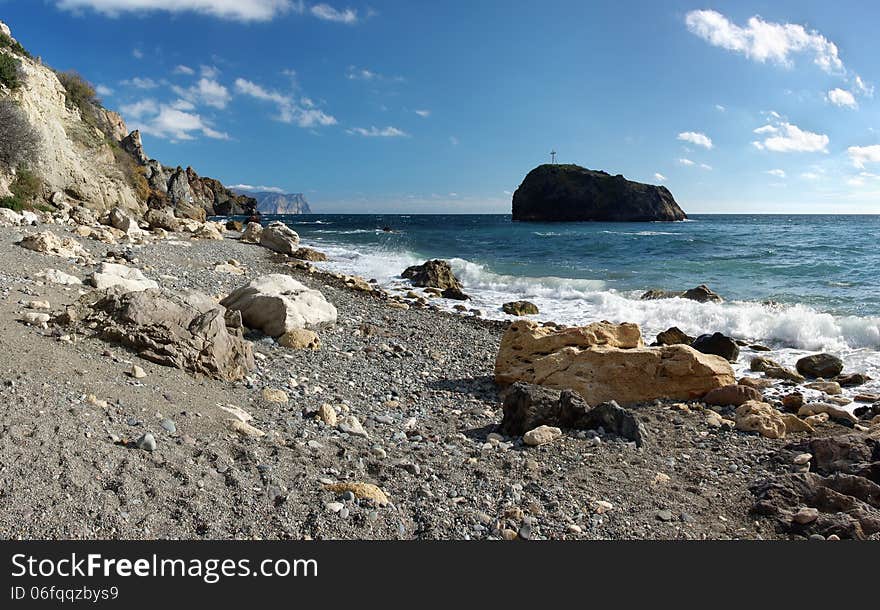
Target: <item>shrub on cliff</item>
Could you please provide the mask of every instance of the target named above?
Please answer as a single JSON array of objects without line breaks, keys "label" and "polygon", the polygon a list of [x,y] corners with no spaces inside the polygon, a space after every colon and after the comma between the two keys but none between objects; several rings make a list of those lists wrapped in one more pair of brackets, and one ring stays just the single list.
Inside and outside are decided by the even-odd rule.
[{"label": "shrub on cliff", "polygon": [[39,142],[39,134],[30,123],[24,111],[11,99],[0,100],[0,144],[0,169],[11,170],[20,166],[30,164],[36,156]]},{"label": "shrub on cliff", "polygon": [[31,54],[19,43],[8,36],[4,33],[0,32],[0,48],[10,49],[13,53],[30,58]]},{"label": "shrub on cliff", "polygon": [[137,163],[130,153],[124,150],[119,144],[108,139],[110,145],[117,163],[125,179],[135,192],[137,197],[140,202],[147,203],[151,194],[151,190],[146,177],[146,169]]},{"label": "shrub on cliff", "polygon": [[65,94],[68,106],[79,109],[83,119],[90,123],[94,122],[96,114],[96,108],[101,105],[94,87],[83,77],[78,72],[71,70],[72,71],[60,72],[55,73],[65,90]]},{"label": "shrub on cliff", "polygon": [[17,88],[21,83],[19,75],[19,60],[10,54],[4,53],[0,53],[0,84],[12,90]]},{"label": "shrub on cliff", "polygon": [[23,168],[18,170],[16,177],[10,186],[12,196],[0,199],[0,207],[10,208],[17,211],[33,208],[43,209],[45,206],[38,205],[39,198],[42,192],[43,187],[43,183],[39,176],[28,170]]}]

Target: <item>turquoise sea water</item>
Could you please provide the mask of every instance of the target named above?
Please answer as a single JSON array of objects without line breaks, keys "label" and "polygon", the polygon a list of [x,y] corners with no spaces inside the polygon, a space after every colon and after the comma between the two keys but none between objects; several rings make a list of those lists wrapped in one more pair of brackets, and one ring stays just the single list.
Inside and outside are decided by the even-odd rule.
[{"label": "turquoise sea water", "polygon": [[[535,317],[575,325],[601,319],[639,323],[648,342],[659,331],[675,325],[692,334],[720,331],[739,338],[768,344],[782,361],[789,362],[806,351],[829,350],[849,358],[850,368],[880,373],[880,259],[875,236],[880,230],[880,216],[804,215],[695,215],[690,221],[671,223],[516,223],[507,215],[311,215],[282,217],[305,241],[331,255],[325,267],[374,279],[391,290],[408,288],[398,275],[407,266],[432,258],[448,258],[472,300],[471,305],[490,317],[505,318],[499,307],[506,301],[525,298],[536,303],[542,312]],[[700,304],[680,299],[641,301],[638,297],[649,288],[681,290],[705,283],[725,298],[724,304]]]}]

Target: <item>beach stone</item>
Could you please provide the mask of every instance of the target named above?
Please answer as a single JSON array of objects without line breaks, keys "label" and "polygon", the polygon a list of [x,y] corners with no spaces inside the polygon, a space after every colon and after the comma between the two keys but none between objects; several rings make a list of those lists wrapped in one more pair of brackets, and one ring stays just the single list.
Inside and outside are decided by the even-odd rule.
[{"label": "beach stone", "polygon": [[145,277],[139,269],[116,263],[102,262],[98,270],[89,279],[90,283],[98,290],[102,290],[113,287],[118,287],[125,292],[141,291],[158,288],[158,283]]},{"label": "beach stone", "polygon": [[82,281],[77,277],[55,269],[47,269],[36,274],[36,277],[44,279],[45,281],[53,284],[66,285],[81,285]]},{"label": "beach stone", "polygon": [[842,389],[839,383],[831,381],[822,381],[818,382],[813,382],[805,385],[806,388],[820,391],[833,396],[842,394]]},{"label": "beach stone", "polygon": [[298,234],[292,229],[280,221],[275,221],[263,228],[260,234],[259,241],[260,245],[276,252],[290,255],[295,252],[300,240]]},{"label": "beach stone", "polygon": [[808,453],[802,453],[795,456],[792,461],[796,465],[804,465],[809,463],[812,459],[812,454]]},{"label": "beach stone", "polygon": [[811,507],[803,507],[794,514],[792,519],[796,524],[805,525],[811,523],[817,520],[819,516],[819,512],[818,509]]},{"label": "beach stone", "polygon": [[280,346],[291,349],[307,349],[316,350],[320,348],[320,340],[318,334],[311,330],[295,328],[288,331],[279,337],[277,341]]},{"label": "beach stone", "polygon": [[780,379],[797,383],[802,383],[806,380],[804,377],[795,371],[784,367],[769,367],[764,370],[765,377]]},{"label": "beach stone", "polygon": [[26,307],[30,309],[51,309],[51,306],[49,302],[44,300],[31,300],[26,303]]},{"label": "beach stone", "polygon": [[768,369],[773,368],[781,368],[780,364],[766,357],[753,357],[750,362],[750,370],[756,372],[764,372]]},{"label": "beach stone", "polygon": [[863,385],[872,380],[872,378],[862,373],[853,373],[847,374],[839,375],[833,379],[843,387],[853,387]]},{"label": "beach stone", "polygon": [[174,216],[173,208],[168,207],[159,209],[148,209],[144,216],[144,220],[151,229],[161,229],[167,231],[175,232],[181,230],[181,221]]},{"label": "beach stone", "polygon": [[537,446],[547,444],[561,437],[563,433],[559,428],[543,425],[526,432],[523,436],[523,443],[529,446]]},{"label": "beach stone", "polygon": [[108,223],[113,227],[129,235],[136,235],[142,233],[142,231],[138,225],[137,221],[119,207],[114,207],[111,210],[107,218]]},{"label": "beach stone", "polygon": [[251,343],[243,339],[240,328],[227,326],[226,317],[228,312],[205,295],[193,291],[185,294],[154,290],[127,292],[115,286],[97,298],[92,294],[84,295],[76,306],[84,310],[83,314],[73,314],[86,325],[96,324],[98,336],[104,340],[121,344],[136,351],[141,358],[162,365],[181,369],[232,382],[242,378],[255,367]]},{"label": "beach stone", "polygon": [[380,507],[388,505],[390,501],[385,493],[379,487],[374,484],[354,481],[348,481],[328,484],[324,484],[324,489],[339,494],[343,494],[347,492],[352,492],[356,498],[363,500],[370,500]]},{"label": "beach stone", "polygon": [[137,365],[133,365],[129,373],[132,378],[139,379],[144,379],[147,375],[146,371],[141,367]]},{"label": "beach stone", "polygon": [[263,230],[262,226],[256,222],[249,222],[246,226],[240,238],[241,241],[252,243],[260,243],[261,234]]},{"label": "beach stone", "polygon": [[677,345],[681,344],[686,345],[691,345],[695,338],[688,335],[683,331],[675,326],[659,333],[658,333],[655,344],[660,345]]},{"label": "beach stone", "polygon": [[841,359],[831,354],[825,353],[821,353],[804,357],[798,360],[796,364],[796,371],[805,377],[830,379],[840,374],[843,369],[843,363]]},{"label": "beach stone", "polygon": [[4,227],[19,226],[25,224],[24,216],[8,208],[0,207],[0,227]]},{"label": "beach stone", "polygon": [[272,403],[283,404],[287,403],[289,399],[287,393],[279,389],[273,388],[264,388],[261,393],[262,398],[266,401]]},{"label": "beach stone", "polygon": [[739,406],[751,400],[760,401],[763,397],[760,391],[748,386],[734,384],[711,390],[703,397],[702,401],[709,405],[724,406],[726,405]]},{"label": "beach stone", "polygon": [[515,301],[504,303],[502,306],[502,311],[507,314],[516,316],[537,315],[539,311],[538,307],[529,301],[521,300],[519,301]]},{"label": "beach stone", "polygon": [[337,309],[318,291],[307,287],[290,276],[281,274],[271,274],[255,278],[249,283],[236,289],[226,297],[220,301],[221,305],[233,311],[240,311],[243,322],[246,326],[260,330],[269,336],[278,337],[294,329],[326,323],[335,323],[337,318]]},{"label": "beach stone", "polygon": [[155,439],[152,433],[147,432],[141,436],[136,440],[136,446],[140,449],[151,452],[156,450],[157,444]]},{"label": "beach stone", "polygon": [[72,238],[64,236],[60,237],[54,233],[48,230],[27,235],[20,241],[16,243],[23,248],[42,253],[67,258],[74,258],[89,259],[89,252],[78,242]]},{"label": "beach stone", "polygon": [[320,262],[327,261],[328,259],[327,255],[311,248],[304,247],[300,247],[291,254],[291,257],[300,260],[304,260],[314,262]]},{"label": "beach stone", "polygon": [[839,420],[850,423],[857,423],[859,418],[840,406],[818,402],[813,403],[807,403],[800,407],[797,414],[801,417],[807,416],[811,416],[819,414],[827,414],[830,418]]},{"label": "beach stone", "polygon": [[226,420],[226,424],[229,429],[239,435],[244,437],[257,438],[264,437],[266,433],[245,421],[236,418]]},{"label": "beach stone", "polygon": [[798,392],[793,392],[793,393],[783,396],[782,401],[783,408],[787,411],[794,412],[798,411],[804,403],[804,397],[802,393]]},{"label": "beach stone", "polygon": [[700,397],[712,389],[735,383],[734,372],[727,362],[716,356],[703,354],[687,346],[681,345],[645,348],[637,325],[601,322],[582,327],[572,327],[560,330],[527,320],[517,320],[510,325],[503,335],[494,368],[496,382],[505,386],[520,381],[560,389],[573,389],[590,405],[615,400],[620,403],[634,403],[663,398],[688,400]]},{"label": "beach stone", "polygon": [[332,405],[324,403],[317,409],[317,418],[324,422],[324,424],[330,427],[336,427],[338,419],[336,411]]},{"label": "beach stone", "polygon": [[695,339],[691,345],[696,350],[706,354],[712,354],[723,357],[730,362],[734,362],[738,359],[739,353],[739,347],[734,340],[720,333],[717,332],[711,335],[705,334],[700,336]]},{"label": "beach stone", "polygon": [[452,271],[450,263],[445,260],[435,259],[424,262],[423,264],[409,267],[402,272],[401,277],[410,280],[414,286],[435,288],[444,291],[452,289],[461,293],[462,287],[459,281],[455,276]]},{"label": "beach stone", "polygon": [[26,323],[34,325],[41,324],[49,322],[50,318],[49,314],[44,313],[32,312],[27,312],[23,314],[21,319]]},{"label": "beach stone", "polygon": [[166,418],[161,421],[160,425],[164,430],[170,434],[173,434],[177,432],[176,424],[172,419]]},{"label": "beach stone", "polygon": [[786,425],[781,413],[768,404],[753,400],[740,405],[735,412],[736,429],[751,432],[757,432],[763,436],[775,439],[784,438],[786,433]]},{"label": "beach stone", "polygon": [[737,384],[751,387],[759,391],[773,386],[774,384],[773,380],[754,377],[741,377],[737,382]]},{"label": "beach stone", "polygon": [[367,437],[368,435],[367,431],[366,431],[358,418],[352,415],[350,415],[340,419],[337,425],[338,429],[342,432],[356,436]]}]

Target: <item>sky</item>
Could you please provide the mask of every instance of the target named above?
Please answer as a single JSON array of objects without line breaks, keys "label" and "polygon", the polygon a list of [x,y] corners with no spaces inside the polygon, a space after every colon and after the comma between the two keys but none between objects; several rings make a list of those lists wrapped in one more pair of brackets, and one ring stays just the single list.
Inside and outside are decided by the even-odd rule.
[{"label": "sky", "polygon": [[880,89],[880,38],[876,34],[880,4],[872,1],[738,0],[734,2],[662,1],[530,1],[299,0],[0,0],[0,17],[27,48],[58,70],[76,69],[95,85],[105,105],[122,113],[130,129],[141,129],[147,154],[168,166],[187,165],[224,183],[304,193],[317,213],[509,213],[512,193],[529,170],[558,153],[558,160],[667,186],[687,213],[880,213]]}]

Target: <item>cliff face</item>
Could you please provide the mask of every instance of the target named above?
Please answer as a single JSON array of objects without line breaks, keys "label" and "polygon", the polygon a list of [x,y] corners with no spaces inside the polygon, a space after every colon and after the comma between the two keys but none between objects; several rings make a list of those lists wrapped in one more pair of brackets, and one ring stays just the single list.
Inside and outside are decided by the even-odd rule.
[{"label": "cliff face", "polygon": [[[38,141],[34,158],[27,163],[27,169],[38,177],[42,184],[42,198],[53,203],[65,200],[102,212],[117,206],[140,216],[149,208],[172,207],[176,216],[201,220],[210,215],[252,214],[256,209],[256,199],[231,192],[215,179],[200,176],[191,168],[168,168],[145,154],[139,131],[129,133],[121,116],[90,100],[86,107],[71,103],[69,94],[56,73],[39,61],[0,44],[0,53],[12,57],[17,64],[19,85],[13,89],[0,84],[0,100],[11,100],[22,109],[28,123],[34,128]],[[0,165],[0,198],[10,195],[10,187],[16,177],[17,168],[6,168]],[[0,21],[0,35],[14,41],[7,26]]]},{"label": "cliff face", "polygon": [[[41,179],[47,198],[58,191],[74,202],[85,203],[97,210],[106,210],[116,206],[129,210],[141,212],[145,210],[145,202],[139,200],[122,167],[117,162],[112,138],[120,133],[125,124],[119,115],[103,109],[97,119],[112,133],[107,134],[85,121],[79,109],[68,104],[65,89],[54,72],[37,60],[16,53],[9,48],[0,48],[0,53],[10,57],[17,63],[19,85],[13,91],[0,83],[0,100],[10,100],[19,106],[37,135],[34,158],[29,163],[29,169]],[[17,168],[0,167],[0,197],[9,196],[9,185],[14,181]],[[11,38],[5,25],[0,31]]]},{"label": "cliff face", "polygon": [[541,165],[531,171],[513,195],[512,210],[514,221],[674,221],[688,218],[667,188],[630,181],[619,175],[613,176],[605,172],[591,170],[575,165]]},{"label": "cliff face", "polygon": [[251,195],[257,200],[257,210],[262,214],[280,215],[289,214],[310,214],[312,213],[308,203],[302,193],[288,194],[282,194],[270,192],[258,192]]}]

